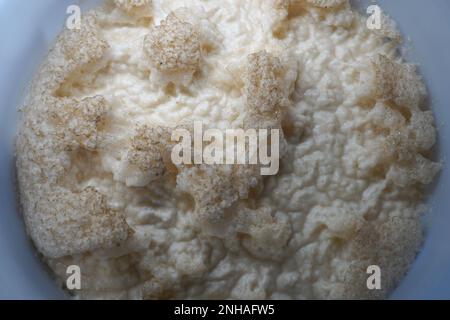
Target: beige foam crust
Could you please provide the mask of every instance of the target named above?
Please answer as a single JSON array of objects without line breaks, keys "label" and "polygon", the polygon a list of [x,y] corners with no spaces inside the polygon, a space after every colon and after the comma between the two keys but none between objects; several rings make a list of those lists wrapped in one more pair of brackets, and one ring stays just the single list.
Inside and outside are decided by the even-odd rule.
[{"label": "beige foam crust", "polygon": [[[81,31],[63,31],[33,82],[17,143],[17,168],[24,216],[31,237],[56,274],[64,280],[66,265],[80,264],[88,283],[79,296],[83,298],[240,298],[253,299],[284,298],[383,298],[395,287],[414,258],[422,240],[421,221],[423,186],[431,182],[441,166],[428,157],[437,136],[431,111],[422,111],[426,90],[414,66],[396,59],[384,41],[400,41],[392,31],[370,33],[345,1],[299,1],[301,9],[287,1],[261,2],[269,8],[260,22],[256,7],[240,5],[231,0],[220,4],[220,14],[207,15],[216,12],[213,2],[206,4],[210,10],[178,9],[181,2],[115,1],[111,5],[130,17],[125,20],[114,11],[100,11],[101,24],[94,13],[86,16]],[[223,111],[239,100],[239,116],[231,115],[242,128],[284,129],[282,169],[276,177],[262,179],[258,166],[173,165],[168,158],[170,133],[176,128],[192,129],[192,116],[183,125],[134,116],[151,112],[156,103],[181,105],[189,98],[200,96],[193,110],[216,94],[219,88],[229,90],[214,101],[227,100]],[[383,290],[374,293],[366,288],[367,265],[379,264],[383,272]],[[255,44],[239,38],[229,30],[245,30],[259,20],[262,27],[250,35]],[[100,172],[88,170],[78,178],[73,167],[85,168],[86,154]],[[221,31],[224,42],[206,50],[203,42],[206,34],[216,41]],[[205,117],[212,126],[219,117],[211,106]],[[120,36],[125,31],[136,47],[128,48]],[[345,41],[331,37],[335,28]],[[224,76],[210,70],[233,70]],[[235,13],[245,11],[242,25]],[[367,82],[354,79],[367,73]],[[214,34],[201,28],[207,24]],[[131,95],[138,107],[132,109]]]},{"label": "beige foam crust", "polygon": [[32,217],[28,219],[28,225],[37,246],[45,256],[52,258],[80,254],[99,248],[117,247],[127,239],[131,231],[123,215],[108,208],[105,196],[92,188],[86,188],[79,193],[63,190],[52,190],[51,194],[45,195],[36,205]]},{"label": "beige foam crust", "polygon": [[179,189],[192,195],[196,204],[197,213],[202,224],[221,229],[226,234],[226,219],[224,210],[231,207],[241,199],[245,199],[249,197],[250,189],[255,188],[260,182],[260,175],[258,166],[233,165],[227,166],[219,165],[215,166],[202,165],[183,169],[177,177],[177,185]]},{"label": "beige foam crust", "polygon": [[162,177],[167,171],[164,161],[164,153],[169,153],[169,145],[171,130],[163,127],[150,127],[144,126],[138,128],[136,134],[132,139],[130,148],[125,159],[126,164],[132,167],[136,167],[138,171],[135,174],[129,173],[130,167],[125,174],[127,176],[140,176],[140,179],[145,179],[145,184]]},{"label": "beige foam crust", "polygon": [[282,107],[283,99],[288,100],[283,94],[284,92],[282,77],[285,68],[279,59],[265,52],[257,52],[259,53],[252,54],[248,57],[247,68],[245,76],[245,90],[247,98],[247,110],[262,113],[274,113]]},{"label": "beige foam crust", "polygon": [[144,47],[148,55],[154,66],[162,71],[170,72],[188,70],[195,71],[198,67],[200,59],[200,42],[198,34],[190,23],[179,20],[175,14],[171,14],[150,32],[145,41]]},{"label": "beige foam crust", "polygon": [[426,89],[423,82],[417,74],[415,65],[409,64],[404,64],[396,62],[380,54],[375,57],[373,63],[376,79],[376,97],[383,100],[390,100],[400,106],[406,106],[415,109],[422,103],[424,98],[426,95]]},{"label": "beige foam crust", "polygon": [[172,11],[158,26],[154,26],[146,37],[144,43],[144,50],[147,55],[149,62],[156,70],[159,76],[154,78],[156,82],[183,84],[189,84],[193,75],[198,69],[201,62],[201,41],[199,33],[194,25],[179,18],[177,14]]},{"label": "beige foam crust", "polygon": [[67,77],[87,65],[100,60],[108,45],[99,37],[94,14],[84,18],[82,30],[66,31],[61,35],[39,71],[32,87],[29,102],[24,108],[23,129],[20,133],[17,142],[17,152],[18,176],[24,215],[29,232],[39,251],[49,258],[54,258],[81,253],[99,248],[116,246],[126,240],[131,230],[128,226],[123,215],[110,209],[106,205],[104,196],[93,189],[71,190],[60,188],[57,184],[71,165],[71,156],[82,149],[94,150],[100,145],[101,123],[107,112],[107,105],[101,96],[90,97],[82,100],[60,97],[57,94],[59,87]]}]

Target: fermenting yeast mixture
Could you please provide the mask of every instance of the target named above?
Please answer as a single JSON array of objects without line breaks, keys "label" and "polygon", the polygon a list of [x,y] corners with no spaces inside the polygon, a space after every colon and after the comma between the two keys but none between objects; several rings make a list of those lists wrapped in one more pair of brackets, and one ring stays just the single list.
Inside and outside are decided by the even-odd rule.
[{"label": "fermenting yeast mixture", "polygon": [[[173,0],[112,0],[82,18],[81,30],[63,30],[34,80],[23,110],[23,119],[17,142],[17,162],[20,197],[27,228],[36,246],[61,283],[65,282],[68,265],[79,265],[82,272],[82,290],[75,293],[78,298],[162,299],[166,298],[247,299],[300,299],[383,298],[396,286],[415,257],[422,240],[421,217],[426,184],[430,184],[441,166],[429,158],[436,136],[432,113],[424,108],[426,89],[414,66],[403,62],[396,52],[402,38],[389,18],[383,17],[381,30],[368,30],[365,17],[356,12],[346,0]],[[208,128],[282,128],[282,162],[277,176],[260,177],[258,168],[248,165],[174,165],[170,160],[170,132],[176,127],[189,128],[193,121],[202,121]],[[381,266],[382,290],[367,290],[367,269],[371,265]]]}]

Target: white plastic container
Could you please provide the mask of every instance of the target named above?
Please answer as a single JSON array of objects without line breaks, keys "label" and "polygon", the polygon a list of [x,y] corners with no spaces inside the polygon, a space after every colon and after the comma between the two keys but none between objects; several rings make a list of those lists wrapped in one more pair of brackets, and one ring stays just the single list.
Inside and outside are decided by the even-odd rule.
[{"label": "white plastic container", "polygon": [[[18,115],[17,109],[20,104],[24,91],[38,65],[46,53],[50,45],[63,26],[65,20],[67,7],[77,2],[73,0],[0,0],[0,181],[0,299],[60,299],[66,297],[61,289],[56,286],[38,256],[26,234],[24,225],[17,208],[15,187],[13,182],[14,172],[13,143]],[[427,219],[427,237],[423,248],[407,276],[391,297],[395,299],[450,299],[450,175],[446,162],[450,149],[450,0],[438,0],[428,1],[422,0],[379,0],[380,6],[396,20],[401,30],[411,42],[407,44],[407,59],[418,64],[427,84],[430,94],[430,101],[436,117],[439,131],[438,155],[444,162],[444,168],[436,182],[432,187],[433,193],[429,203],[431,212]],[[351,1],[363,9],[374,1]],[[82,8],[95,5],[96,1],[80,1]]]}]

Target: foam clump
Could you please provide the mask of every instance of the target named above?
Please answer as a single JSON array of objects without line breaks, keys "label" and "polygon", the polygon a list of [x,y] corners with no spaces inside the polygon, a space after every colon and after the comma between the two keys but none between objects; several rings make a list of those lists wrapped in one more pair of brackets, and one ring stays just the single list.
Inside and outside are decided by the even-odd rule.
[{"label": "foam clump", "polygon": [[71,255],[79,254],[101,248],[107,248],[117,246],[124,242],[129,236],[131,231],[124,217],[119,213],[109,209],[106,203],[106,197],[93,188],[87,188],[78,193],[74,193],[63,189],[55,190],[37,202],[35,212],[29,218],[27,223],[32,237],[40,251],[47,257],[56,258]]},{"label": "foam clump", "polygon": [[168,15],[166,19],[162,21],[159,26],[155,26],[147,36],[144,42],[144,49],[156,75],[159,79],[165,83],[172,82],[178,84],[184,84],[189,83],[192,79],[194,72],[198,69],[201,58],[201,45],[199,35],[193,24],[180,20],[174,13]]}]

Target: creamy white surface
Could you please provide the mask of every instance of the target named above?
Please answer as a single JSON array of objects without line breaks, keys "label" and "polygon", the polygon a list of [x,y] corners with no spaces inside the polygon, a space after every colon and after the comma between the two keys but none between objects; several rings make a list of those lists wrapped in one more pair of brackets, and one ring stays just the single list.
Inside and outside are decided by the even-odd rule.
[{"label": "creamy white surface", "polygon": [[[48,261],[58,274],[63,275],[67,264],[81,264],[87,289],[80,292],[82,298],[142,298],[142,286],[153,286],[162,298],[212,298],[269,299],[339,298],[349,295],[342,283],[345,270],[356,260],[350,244],[357,218],[379,224],[395,217],[417,219],[423,208],[417,199],[420,189],[414,185],[404,188],[397,187],[388,176],[379,176],[374,172],[384,152],[385,136],[370,128],[364,128],[364,124],[376,120],[376,113],[363,104],[370,90],[370,58],[379,53],[394,58],[396,46],[366,28],[365,19],[350,9],[331,14],[321,21],[317,8],[289,18],[286,37],[279,39],[272,34],[273,26],[283,20],[281,12],[273,10],[272,1],[176,1],[153,1],[155,25],[179,7],[189,6],[189,16],[216,46],[211,52],[202,53],[201,68],[187,88],[176,87],[171,95],[157,82],[151,81],[153,72],[142,51],[142,44],[149,28],[142,26],[126,26],[114,24],[115,14],[99,13],[103,23],[101,34],[110,46],[94,77],[76,79],[83,85],[79,88],[68,84],[63,90],[65,94],[79,98],[97,95],[105,97],[110,108],[104,147],[95,153],[80,154],[64,183],[78,183],[80,188],[91,186],[108,197],[108,205],[125,213],[129,224],[135,232],[125,245],[117,249],[94,252]],[[245,238],[221,239],[205,235],[196,227],[191,200],[177,192],[171,180],[158,181],[145,188],[133,188],[126,185],[126,178],[121,170],[121,159],[138,124],[174,126],[187,121],[202,120],[210,127],[222,129],[241,126],[245,98],[241,92],[240,73],[247,55],[264,49],[291,65],[295,89],[292,95],[293,104],[288,111],[293,133],[288,134],[289,149],[277,176],[266,179],[263,194],[255,201],[259,205],[268,206],[275,221],[289,225],[287,242],[270,256],[261,256]],[[270,235],[269,242],[277,243],[277,235]],[[411,248],[405,255],[414,255],[416,248]],[[397,280],[402,274],[387,275]]]}]

